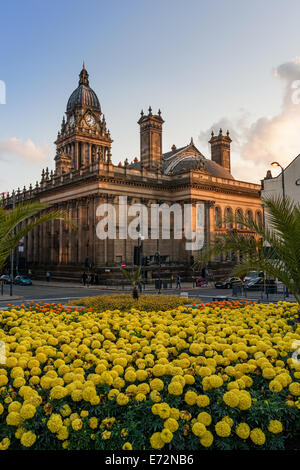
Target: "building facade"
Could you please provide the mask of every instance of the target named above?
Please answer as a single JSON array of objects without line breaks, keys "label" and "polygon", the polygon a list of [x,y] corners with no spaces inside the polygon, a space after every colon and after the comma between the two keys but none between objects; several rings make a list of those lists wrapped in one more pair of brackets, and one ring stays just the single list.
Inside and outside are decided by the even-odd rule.
[{"label": "building facade", "polygon": [[[127,206],[140,202],[149,207],[153,204],[203,204],[205,209],[205,243],[220,232],[233,229],[223,222],[228,214],[242,213],[250,217],[261,218],[260,185],[235,180],[231,173],[230,150],[231,139],[228,132],[224,135],[221,129],[215,136],[213,132],[209,141],[211,148],[211,158],[206,158],[197,148],[192,139],[185,145],[179,148],[173,145],[169,152],[163,153],[162,144],[163,119],[160,110],[155,115],[150,106],[147,114],[142,111],[138,123],[140,130],[140,157],[116,165],[112,163],[111,146],[113,142],[97,96],[90,86],[88,74],[84,65],[79,77],[79,83],[67,102],[66,112],[56,139],[55,170],[42,170],[41,180],[34,185],[17,191],[14,197],[17,202],[37,199],[50,204],[53,208],[65,210],[78,227],[76,232],[62,220],[48,222],[29,233],[24,244],[25,256],[28,266],[68,272],[82,271],[88,258],[92,264],[94,270],[104,274],[109,267],[132,264],[137,241],[130,239],[99,239],[96,232],[98,220],[97,207],[104,203],[112,203],[119,212],[119,196],[126,196]],[[158,250],[164,263],[183,265],[189,264],[191,257],[199,253],[185,250],[185,239],[174,239],[171,222],[171,239],[145,239],[141,242],[143,255],[151,260]],[[8,206],[12,205],[13,195],[7,195],[4,202]],[[243,227],[233,227],[243,232]],[[151,231],[151,220],[148,225]]]}]

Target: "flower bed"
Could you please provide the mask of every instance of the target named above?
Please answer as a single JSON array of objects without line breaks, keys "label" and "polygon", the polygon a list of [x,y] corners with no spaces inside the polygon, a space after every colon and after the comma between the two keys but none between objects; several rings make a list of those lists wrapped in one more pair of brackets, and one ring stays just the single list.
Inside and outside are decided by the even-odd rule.
[{"label": "flower bed", "polygon": [[282,449],[290,439],[298,435],[300,428],[300,365],[292,360],[292,343],[300,338],[300,327],[298,321],[298,307],[294,304],[282,303],[278,305],[249,305],[245,307],[227,305],[199,305],[199,309],[180,306],[163,312],[131,310],[124,312],[117,310],[98,311],[93,309],[80,311],[61,306],[33,304],[0,312],[0,340],[6,344],[6,365],[0,365],[0,449],[165,449],[187,450],[208,449]]},{"label": "flower bed", "polygon": [[200,299],[194,298],[185,298],[174,295],[153,295],[145,294],[140,296],[138,300],[134,299],[131,294],[114,294],[112,295],[104,295],[92,297],[87,297],[70,301],[70,305],[90,307],[101,311],[106,310],[112,310],[116,309],[123,310],[134,308],[145,311],[165,311],[185,304],[198,303]]}]

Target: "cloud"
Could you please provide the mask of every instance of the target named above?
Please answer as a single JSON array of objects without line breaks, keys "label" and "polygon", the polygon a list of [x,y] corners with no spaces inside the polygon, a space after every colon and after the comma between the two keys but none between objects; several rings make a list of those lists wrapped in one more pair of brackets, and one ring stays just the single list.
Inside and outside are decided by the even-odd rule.
[{"label": "cloud", "polygon": [[283,94],[280,112],[273,116],[263,116],[251,123],[251,116],[247,111],[241,110],[237,118],[231,119],[224,118],[213,124],[208,131],[200,133],[199,142],[206,141],[209,130],[221,127],[225,130],[229,129],[232,140],[232,151],[233,155],[232,168],[235,177],[251,180],[257,182],[265,176],[266,170],[270,168],[270,162],[277,160],[285,166],[293,160],[300,152],[300,56],[280,65],[274,69],[274,76],[281,80],[283,87]]},{"label": "cloud", "polygon": [[23,141],[14,137],[12,137],[6,140],[0,140],[0,160],[6,160],[9,156],[18,157],[24,159],[28,161],[37,162],[44,162],[48,160],[49,151],[49,147],[46,143],[40,146],[36,146],[32,140]]}]

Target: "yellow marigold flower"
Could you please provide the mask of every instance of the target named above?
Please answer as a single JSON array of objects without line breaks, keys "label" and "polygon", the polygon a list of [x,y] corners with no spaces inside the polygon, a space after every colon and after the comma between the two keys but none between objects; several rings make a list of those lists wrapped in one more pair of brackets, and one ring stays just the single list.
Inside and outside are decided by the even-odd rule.
[{"label": "yellow marigold flower", "polygon": [[299,396],[300,394],[300,383],[296,382],[292,382],[294,383],[290,383],[289,387],[289,391],[295,396]]},{"label": "yellow marigold flower", "polygon": [[269,388],[272,392],[279,393],[283,388],[282,384],[277,380],[276,379],[272,380],[269,384]]},{"label": "yellow marigold flower", "polygon": [[82,391],[80,390],[75,390],[71,392],[71,397],[74,402],[78,402],[82,400]]},{"label": "yellow marigold flower", "polygon": [[169,417],[170,415],[170,406],[166,403],[161,403],[160,405],[159,403],[157,410],[158,408],[158,414],[161,418],[165,419]]},{"label": "yellow marigold flower", "polygon": [[181,384],[178,382],[173,382],[172,380],[168,386],[168,391],[170,395],[173,395],[178,396],[182,394],[183,393],[183,389]]},{"label": "yellow marigold flower", "polygon": [[130,370],[125,373],[124,377],[127,382],[135,382],[136,380],[136,373],[134,371]]},{"label": "yellow marigold flower", "polygon": [[58,433],[57,434],[57,438],[60,440],[65,441],[69,436],[69,432],[67,426],[63,425],[60,429]]},{"label": "yellow marigold flower", "polygon": [[[14,401],[10,403],[8,407],[8,412],[20,412],[21,407],[22,409],[22,405],[21,403],[17,401]],[[3,408],[1,404],[0,405],[0,416],[1,414],[1,407]]]},{"label": "yellow marigold flower", "polygon": [[164,387],[164,382],[160,379],[156,378],[150,381],[150,386],[151,390],[162,391]]},{"label": "yellow marigold flower", "polygon": [[26,447],[31,447],[36,441],[36,436],[32,431],[28,431],[28,432],[23,433],[21,437],[21,444]]},{"label": "yellow marigold flower", "polygon": [[235,407],[238,406],[240,400],[238,395],[231,390],[231,391],[226,392],[223,396],[223,400],[226,404],[227,405],[231,407]]},{"label": "yellow marigold flower", "polygon": [[117,400],[116,400],[118,405],[123,406],[127,405],[127,404],[129,401],[129,397],[122,393],[121,393],[117,396]]},{"label": "yellow marigold flower", "polygon": [[[0,415],[2,415],[4,411],[4,408],[2,404],[0,402]],[[15,410],[11,409],[13,410],[9,410],[9,412],[12,411],[18,411],[20,410]],[[20,403],[20,407],[21,409],[21,405]]]},{"label": "yellow marigold flower", "polygon": [[209,383],[211,387],[216,388],[218,388],[222,386],[223,384],[223,379],[217,375],[212,375],[207,379],[209,379]]},{"label": "yellow marigold flower", "polygon": [[263,377],[269,380],[273,379],[274,378],[276,374],[273,368],[269,367],[267,367],[263,369],[262,373]]},{"label": "yellow marigold flower", "polygon": [[7,450],[10,445],[10,439],[8,438],[3,438],[0,442],[0,450]]},{"label": "yellow marigold flower", "polygon": [[59,385],[57,385],[52,388],[50,392],[50,398],[55,399],[60,399],[64,398],[67,394],[67,390],[63,387]]},{"label": "yellow marigold flower", "polygon": [[123,450],[133,450],[132,444],[129,442],[125,442],[122,447]]},{"label": "yellow marigold flower", "polygon": [[210,403],[210,398],[206,395],[199,395],[197,398],[196,403],[198,407],[205,407],[209,405]]},{"label": "yellow marigold flower", "polygon": [[173,419],[178,420],[180,416],[180,411],[176,408],[171,408],[170,411],[170,418],[175,418]]},{"label": "yellow marigold flower", "polygon": [[205,412],[200,412],[197,417],[197,421],[205,425],[205,426],[209,426],[211,424],[212,420],[211,415],[209,413]]},{"label": "yellow marigold flower", "polygon": [[283,429],[282,423],[280,421],[276,420],[272,420],[269,422],[268,429],[271,433],[276,434],[281,433]]},{"label": "yellow marigold flower", "polygon": [[191,385],[195,383],[195,379],[192,375],[188,374],[185,374],[184,377],[185,382],[187,385]]},{"label": "yellow marigold flower", "polygon": [[72,424],[71,424],[74,431],[79,431],[82,427],[83,423],[81,419],[79,418],[72,420]]},{"label": "yellow marigold flower", "polygon": [[254,428],[250,433],[250,438],[254,444],[258,445],[262,445],[264,444],[266,439],[265,435],[261,429],[259,428]]},{"label": "yellow marigold flower", "polygon": [[47,423],[47,426],[49,430],[53,433],[55,433],[59,432],[59,431],[63,425],[62,419],[60,415],[58,414],[52,414],[50,418]]},{"label": "yellow marigold flower", "polygon": [[72,411],[69,405],[67,404],[63,405],[60,409],[60,412],[63,417],[65,417],[69,416],[72,412]]},{"label": "yellow marigold flower", "polygon": [[145,401],[146,400],[146,396],[142,393],[137,393],[136,397],[135,395],[135,400],[139,402]]},{"label": "yellow marigold flower", "polygon": [[121,392],[117,389],[111,389],[108,394],[108,399],[111,400],[112,400],[117,397],[117,395]]},{"label": "yellow marigold flower", "polygon": [[36,412],[36,408],[33,405],[29,404],[23,404],[23,405],[20,410],[20,414],[23,419],[30,419],[34,416]]},{"label": "yellow marigold flower", "polygon": [[11,412],[7,415],[6,419],[6,423],[9,425],[14,426],[19,426],[23,421],[21,416],[20,413],[16,412]]},{"label": "yellow marigold flower", "polygon": [[233,423],[233,419],[228,416],[226,416],[221,420],[224,421],[228,424],[229,424],[230,427],[232,427]]},{"label": "yellow marigold flower", "polygon": [[178,423],[175,419],[170,417],[171,418],[166,419],[164,423],[164,427],[174,433],[178,428],[179,427]]},{"label": "yellow marigold flower", "polygon": [[231,428],[228,423],[223,420],[216,423],[215,428],[216,434],[221,437],[228,437],[231,433]]},{"label": "yellow marigold flower", "polygon": [[246,410],[250,408],[252,403],[251,397],[250,394],[245,394],[247,393],[246,391],[243,395],[241,391],[241,394],[239,400],[238,408],[241,410]]},{"label": "yellow marigold flower", "polygon": [[89,425],[91,429],[96,429],[98,425],[98,419],[95,417],[91,417],[89,421]]},{"label": "yellow marigold flower", "polygon": [[151,447],[154,449],[161,449],[163,448],[165,443],[162,439],[161,434],[160,432],[156,432],[151,436],[150,441]]},{"label": "yellow marigold flower", "polygon": [[107,440],[110,439],[111,435],[111,432],[106,430],[102,433],[102,438],[103,440]]},{"label": "yellow marigold flower", "polygon": [[206,431],[206,428],[204,424],[199,422],[197,422],[192,426],[192,430],[193,434],[199,437],[205,436],[204,435]]},{"label": "yellow marigold flower", "polygon": [[236,426],[235,431],[239,438],[240,437],[242,439],[246,439],[249,437],[250,433],[250,428],[248,424],[246,423],[241,423]]},{"label": "yellow marigold flower", "polygon": [[212,433],[210,431],[206,431],[202,437],[200,439],[200,444],[204,447],[210,447],[212,444],[214,439]]},{"label": "yellow marigold flower", "polygon": [[173,434],[168,428],[164,428],[160,434],[161,436],[162,441],[165,443],[169,443],[171,442],[173,438]]},{"label": "yellow marigold flower", "polygon": [[187,391],[184,398],[185,402],[189,405],[194,405],[196,402],[197,398],[197,394],[195,392],[191,391]]}]

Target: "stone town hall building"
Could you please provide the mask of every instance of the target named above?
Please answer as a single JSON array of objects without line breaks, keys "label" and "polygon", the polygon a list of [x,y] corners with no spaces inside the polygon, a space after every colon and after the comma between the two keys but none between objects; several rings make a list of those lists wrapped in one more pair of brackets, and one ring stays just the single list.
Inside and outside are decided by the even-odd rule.
[{"label": "stone town hall building", "polygon": [[[226,214],[239,212],[255,218],[262,218],[262,211],[259,193],[260,185],[235,180],[231,174],[230,147],[231,140],[228,132],[224,135],[221,130],[210,138],[211,158],[206,158],[195,146],[192,139],[189,144],[178,148],[174,145],[164,154],[162,147],[162,130],[164,121],[159,110],[155,115],[150,107],[147,115],[142,112],[138,122],[140,129],[140,159],[115,165],[111,162],[111,149],[112,139],[97,96],[90,86],[88,73],[83,65],[78,85],[67,102],[66,115],[63,119],[56,141],[55,171],[43,170],[40,182],[16,193],[16,202],[33,199],[38,199],[66,211],[79,227],[75,232],[61,220],[49,222],[35,229],[26,237],[24,254],[29,268],[44,270],[77,273],[82,272],[87,258],[93,263],[93,268],[104,275],[108,267],[118,266],[122,263],[133,264],[134,248],[138,242],[133,240],[100,240],[96,234],[97,217],[96,208],[100,203],[107,202],[118,204],[119,195],[127,196],[128,205],[138,202],[148,205],[155,203],[179,204],[203,202],[205,206],[205,240],[229,228],[223,223]],[[190,256],[198,254],[185,250],[185,240],[150,239],[142,241],[142,255],[153,259],[155,252],[160,251],[163,263],[177,265],[189,265]],[[5,202],[10,205],[13,197],[8,195]]]}]

